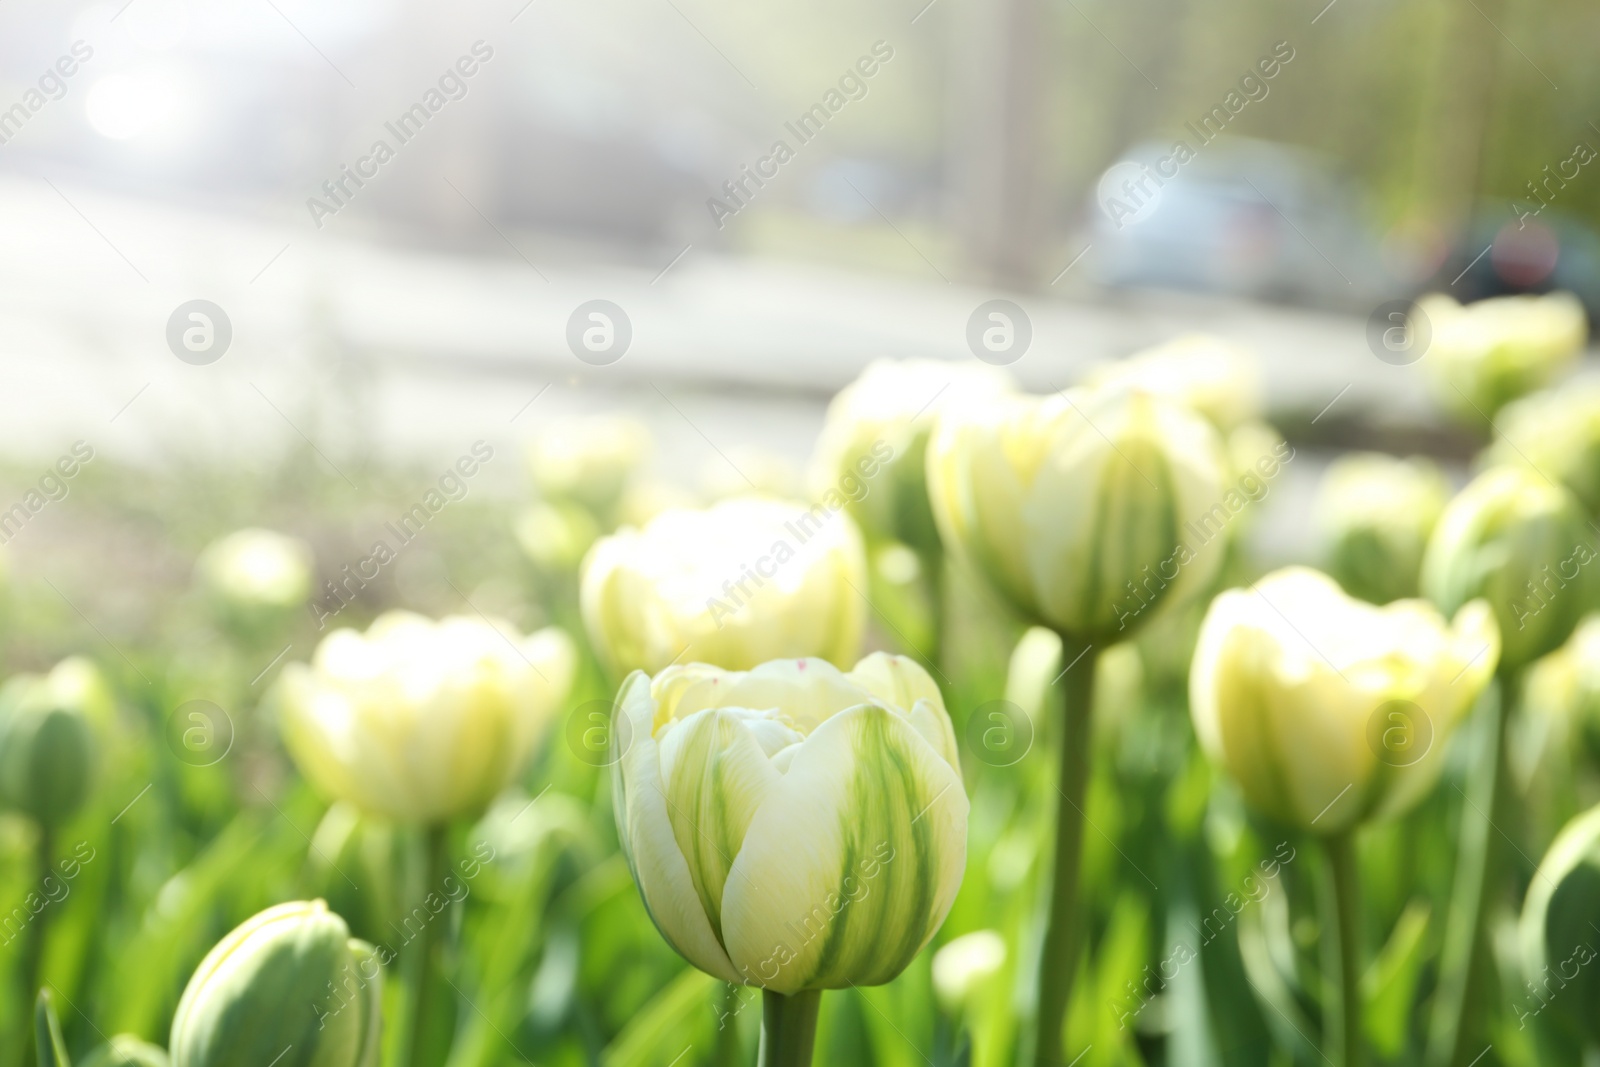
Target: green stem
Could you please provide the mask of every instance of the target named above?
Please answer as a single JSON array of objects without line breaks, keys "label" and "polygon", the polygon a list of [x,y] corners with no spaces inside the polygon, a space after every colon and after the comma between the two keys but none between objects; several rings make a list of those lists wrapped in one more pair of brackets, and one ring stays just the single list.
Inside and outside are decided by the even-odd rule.
[{"label": "green stem", "polygon": [[1064,706],[1064,729],[1061,741],[1057,816],[1051,896],[1038,977],[1038,1024],[1034,1042],[1036,1067],[1062,1067],[1067,1061],[1063,1054],[1064,1029],[1083,931],[1079,886],[1086,796],[1089,773],[1094,675],[1098,657],[1092,646],[1062,633],[1062,662],[1068,666],[1059,680]]},{"label": "green stem", "polygon": [[1467,801],[1462,807],[1458,857],[1440,962],[1440,988],[1436,996],[1425,1060],[1427,1067],[1451,1067],[1465,1064],[1473,1033],[1472,1016],[1475,1004],[1481,1002],[1490,964],[1488,927],[1491,900],[1503,882],[1503,852],[1496,827],[1506,827],[1510,798],[1505,740],[1511,713],[1510,702],[1517,689],[1518,678],[1503,672],[1499,679],[1500,692],[1490,708],[1483,748],[1471,773]]},{"label": "green stem", "polygon": [[[1336,1038],[1340,1043],[1330,1058],[1346,1067],[1362,1067],[1365,1061],[1361,1016],[1361,948],[1360,885],[1352,830],[1327,836],[1323,841],[1329,874],[1330,916],[1336,929],[1336,941],[1329,950],[1329,970],[1337,970],[1337,981],[1328,981],[1326,995],[1334,1009],[1328,1012],[1325,1039],[1330,1045]],[[1338,991],[1337,1002],[1331,998],[1334,988]]]},{"label": "green stem", "polygon": [[[46,903],[27,925],[22,953],[22,973],[26,985],[24,992],[26,1007],[23,1018],[33,1011],[34,999],[38,994],[42,984],[43,949],[52,905],[46,893]],[[51,828],[40,824],[35,843],[35,885],[40,893],[44,895],[44,883],[50,874],[50,865],[54,850],[54,834]]]},{"label": "green stem", "polygon": [[787,996],[763,989],[763,1015],[758,1062],[758,1067],[810,1067],[821,996],[821,990],[803,991]]},{"label": "green stem", "polygon": [[[418,949],[420,961],[414,972],[416,979],[410,998],[411,1017],[407,1054],[402,1061],[412,1067],[424,1067],[424,1047],[429,1014],[427,1004],[440,969],[437,957],[443,949],[438,927],[446,918],[441,914],[431,918],[423,928]],[[428,828],[426,832],[427,878],[424,884],[424,897],[442,883],[448,869],[448,825],[438,824]]]}]

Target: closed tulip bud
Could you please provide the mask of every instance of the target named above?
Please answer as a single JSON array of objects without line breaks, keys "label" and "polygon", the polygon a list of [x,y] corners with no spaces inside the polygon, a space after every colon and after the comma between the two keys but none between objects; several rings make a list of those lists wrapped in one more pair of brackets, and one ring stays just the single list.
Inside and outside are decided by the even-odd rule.
[{"label": "closed tulip bud", "polygon": [[310,548],[300,540],[265,529],[242,529],[211,543],[199,556],[196,567],[201,584],[223,618],[231,625],[247,629],[264,625],[300,609],[311,595],[313,559]]},{"label": "closed tulip bud", "polygon": [[941,548],[928,500],[926,453],[930,434],[942,414],[987,401],[1012,391],[1011,378],[999,369],[984,365],[931,360],[875,361],[831,400],[809,473],[812,498],[847,507],[868,538],[900,541],[925,556]]},{"label": "closed tulip bud", "polygon": [[1483,602],[1469,603],[1449,624],[1426,602],[1406,599],[1382,608],[1346,596],[1329,576],[1297,566],[1270,574],[1251,588],[1226,591],[1214,600],[1202,625],[1190,680],[1191,709],[1198,739],[1211,760],[1229,772],[1253,807],[1286,824],[1325,835],[1340,832],[1368,819],[1391,816],[1406,810],[1434,784],[1442,766],[1445,743],[1492,676],[1500,647],[1493,616]]},{"label": "closed tulip bud", "polygon": [[382,970],[377,952],[370,945],[350,938],[344,921],[320,901],[284,903],[261,912],[234,929],[205,956],[186,987],[174,1015],[169,1045],[172,1067],[374,1067],[378,1062],[381,1025]]},{"label": "closed tulip bud", "polygon": [[1540,296],[1526,295],[1495,297],[1464,306],[1445,295],[1429,295],[1417,303],[1431,336],[1424,357],[1443,403],[1464,417],[1476,419],[1492,416],[1506,403],[1547,384],[1579,355],[1587,338],[1587,317],[1581,302],[1570,293],[1561,292]]},{"label": "closed tulip bud", "polygon": [[820,659],[776,661],[739,674],[697,664],[670,667],[652,679],[638,672],[623,684],[614,713],[619,760],[613,765],[613,797],[620,839],[646,906],[664,938],[691,963],[716,977],[781,994],[888,982],[901,972],[936,932],[953,902],[964,867],[968,804],[960,776],[955,736],[938,689],[928,674],[908,658],[874,653],[845,674]]},{"label": "closed tulip bud", "polygon": [[1600,574],[1590,528],[1575,498],[1566,490],[1523,468],[1494,468],[1479,476],[1449,503],[1433,534],[1423,561],[1422,592],[1448,613],[1471,599],[1484,598],[1496,614],[1503,642],[1502,663],[1506,669],[1518,669],[1564,643],[1583,614],[1595,605]]},{"label": "closed tulip bud", "polygon": [[[93,727],[82,706],[68,698],[73,695],[68,686],[51,684],[52,676],[23,675],[12,679],[0,692],[0,805],[31,817],[49,831],[60,827],[79,810],[92,788],[96,749]],[[64,679],[79,669],[75,665],[60,676]]]},{"label": "closed tulip bud", "polygon": [[82,1063],[81,1067],[170,1067],[170,1060],[165,1050],[143,1041],[132,1035],[118,1035],[91,1053]]},{"label": "closed tulip bud", "polygon": [[1422,562],[1429,538],[1450,496],[1449,484],[1437,466],[1424,458],[1402,459],[1374,453],[1343,455],[1330,464],[1319,488],[1315,511],[1331,573],[1350,594],[1377,604],[1418,595]]},{"label": "closed tulip bud", "polygon": [[404,822],[434,824],[479,811],[521,771],[569,691],[575,668],[575,651],[568,636],[552,627],[524,638],[506,623],[454,616],[437,622],[406,611],[381,615],[364,634],[348,629],[335,631],[320,643],[309,666],[290,664],[279,684],[281,727],[288,750],[306,778],[329,796],[346,801],[367,813]]},{"label": "closed tulip bud", "polygon": [[1199,413],[1224,432],[1260,415],[1262,390],[1257,362],[1249,351],[1220,338],[1200,333],[1182,336],[1093,370],[1087,383],[1140,390],[1169,399]]},{"label": "closed tulip bud", "polygon": [[1124,640],[1159,611],[1207,588],[1222,563],[1226,528],[1233,515],[1249,503],[1243,495],[1224,486],[1230,467],[1216,430],[1191,411],[1144,393],[1113,390],[1076,390],[1047,397],[1008,397],[941,423],[929,447],[928,472],[933,507],[946,545],[964,557],[1028,619],[1098,644]]},{"label": "closed tulip bud", "polygon": [[838,664],[851,662],[858,653],[865,621],[867,577],[862,540],[851,518],[824,504],[807,505],[762,498],[727,499],[705,510],[670,510],[639,529],[626,528],[598,542],[583,565],[580,599],[583,616],[593,644],[618,673],[636,669],[657,671],[674,662],[704,662],[730,669],[748,669],[773,658],[819,656]]},{"label": "closed tulip bud", "polygon": [[1485,462],[1496,465],[1525,465],[1561,483],[1578,498],[1590,517],[1600,517],[1600,379],[1578,384],[1568,384],[1509,403],[1497,420],[1502,433],[1485,453]]},{"label": "closed tulip bud", "polygon": [[652,438],[646,426],[634,419],[616,416],[597,416],[563,422],[536,438],[527,455],[535,484],[544,497],[579,503],[601,516],[608,515],[615,506],[629,480],[652,452]]},{"label": "closed tulip bud", "polygon": [[1572,819],[1556,837],[1529,885],[1520,921],[1519,936],[1527,995],[1520,998],[1534,1014],[1550,1010],[1552,1017],[1591,1043],[1600,1042],[1600,1019],[1593,1007],[1600,999],[1600,967],[1594,963],[1600,951],[1600,934],[1595,933],[1594,918],[1600,911],[1600,808],[1594,808]]},{"label": "closed tulip bud", "polygon": [[932,978],[935,994],[942,1008],[951,1015],[959,1011],[970,1002],[976,990],[1003,969],[1007,952],[1005,940],[994,930],[979,930],[955,938],[935,953],[932,962]]},{"label": "closed tulip bud", "polygon": [[557,501],[536,503],[523,512],[515,522],[514,534],[519,546],[530,561],[542,572],[549,574],[575,573],[584,556],[600,534],[599,525],[587,509],[575,504]]},{"label": "closed tulip bud", "polygon": [[1536,766],[1536,757],[1551,749],[1566,755],[1570,739],[1585,739],[1592,754],[1600,754],[1600,615],[1590,615],[1575,630],[1571,638],[1559,649],[1539,659],[1529,666],[1523,680],[1523,717],[1538,726],[1538,750],[1526,756],[1525,765]]}]

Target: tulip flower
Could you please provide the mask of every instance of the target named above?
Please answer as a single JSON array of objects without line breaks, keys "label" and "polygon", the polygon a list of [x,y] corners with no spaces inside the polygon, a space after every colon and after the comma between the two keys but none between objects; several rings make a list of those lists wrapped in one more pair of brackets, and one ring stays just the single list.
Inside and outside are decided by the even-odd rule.
[{"label": "tulip flower", "polygon": [[1006,397],[941,421],[927,449],[931,505],[945,543],[1032,623],[1047,625],[1061,634],[1066,722],[1062,737],[1053,886],[1040,968],[1035,1062],[1040,1067],[1064,1063],[1062,1039],[1083,921],[1077,902],[1097,648],[1126,639],[1163,611],[1208,587],[1222,564],[1229,522],[1249,501],[1245,491],[1228,485],[1230,462],[1217,431],[1195,412],[1137,389],[1112,386],[1039,397]]},{"label": "tulip flower", "polygon": [[438,622],[398,610],[379,617],[364,634],[346,628],[333,632],[319,644],[310,666],[290,664],[279,684],[283,737],[300,770],[323,792],[372,814],[402,822],[435,824],[478,811],[520,772],[568,694],[576,664],[571,639],[553,627],[524,638],[504,623],[454,616]]},{"label": "tulip flower", "polygon": [[630,478],[648,457],[653,447],[649,430],[637,420],[616,416],[596,416],[563,421],[538,437],[529,448],[528,459],[533,479],[541,494],[549,499],[578,502],[604,520],[615,507]]},{"label": "tulip flower", "polygon": [[1277,820],[1311,833],[1338,834],[1370,819],[1391,817],[1408,809],[1433,786],[1442,767],[1445,743],[1494,674],[1499,642],[1492,611],[1480,600],[1464,606],[1449,625],[1427,602],[1406,599],[1381,608],[1347,596],[1329,576],[1295,566],[1264,577],[1251,588],[1226,591],[1213,601],[1201,627],[1190,680],[1191,709],[1198,739],[1210,758],[1229,772],[1253,807]]},{"label": "tulip flower", "polygon": [[624,682],[613,712],[613,798],[620,840],[647,909],[666,941],[694,965],[720,979],[762,987],[766,1010],[762,1064],[808,1063],[819,991],[892,981],[930,940],[947,913],[963,877],[968,806],[959,770],[956,740],[938,688],[922,668],[906,657],[875,653],[844,673],[821,659],[780,660],[740,673],[697,664],[670,667],[653,678],[637,671]]},{"label": "tulip flower", "polygon": [[866,565],[861,537],[848,515],[823,503],[813,507],[763,498],[725,500],[705,510],[669,510],[639,529],[626,528],[596,544],[583,565],[580,606],[594,646],[616,671],[659,671],[674,662],[704,662],[730,669],[747,669],[777,657],[820,656],[836,664],[849,664],[858,653],[865,621]]},{"label": "tulip flower", "polygon": [[979,987],[1000,972],[1005,963],[1007,948],[1003,937],[995,930],[978,930],[953,939],[935,953],[932,963],[932,980],[936,997],[944,1010],[952,1014],[958,1013],[970,1003]]},{"label": "tulip flower", "polygon": [[1342,456],[1329,465],[1318,491],[1316,522],[1322,532],[1330,572],[1350,594],[1378,604],[1418,595],[1422,560],[1429,538],[1450,496],[1449,484],[1435,464],[1422,458],[1400,459],[1376,453],[1355,453]]},{"label": "tulip flower", "polygon": [[234,929],[206,955],[185,988],[174,1016],[169,1044],[172,1067],[376,1067],[380,1044],[382,972],[377,952],[371,946],[350,937],[344,921],[319,901],[284,903],[261,912]]},{"label": "tulip flower", "polygon": [[1503,642],[1502,667],[1517,670],[1565,642],[1580,618],[1595,605],[1600,586],[1600,565],[1592,531],[1576,499],[1567,491],[1525,468],[1500,467],[1481,474],[1450,502],[1436,527],[1425,554],[1422,577],[1423,592],[1444,611],[1452,611],[1470,599],[1485,598],[1497,615]]},{"label": "tulip flower", "polygon": [[903,542],[925,558],[941,548],[928,500],[926,452],[930,434],[942,413],[983,404],[1012,390],[1010,376],[988,365],[934,360],[876,360],[831,400],[810,470],[811,495],[819,501],[831,493],[845,496],[849,511],[869,539]]},{"label": "tulip flower", "polygon": [[1578,357],[1587,338],[1587,317],[1581,302],[1570,293],[1561,292],[1540,296],[1526,295],[1495,297],[1464,306],[1441,293],[1425,297],[1416,305],[1430,335],[1423,359],[1445,404],[1462,416],[1489,418],[1508,402],[1547,384]]},{"label": "tulip flower", "polygon": [[1600,380],[1592,379],[1537,393],[1508,404],[1497,420],[1501,433],[1483,456],[1487,464],[1525,466],[1561,483],[1578,498],[1591,518],[1600,517]]},{"label": "tulip flower", "polygon": [[1211,759],[1229,772],[1251,804],[1274,819],[1322,836],[1328,855],[1334,913],[1326,918],[1338,940],[1338,974],[1328,976],[1330,1060],[1349,1066],[1362,1062],[1359,889],[1352,830],[1365,820],[1393,816],[1412,806],[1438,779],[1445,743],[1492,676],[1499,649],[1494,616],[1482,600],[1465,605],[1448,625],[1433,607],[1410,599],[1380,608],[1346,596],[1329,576],[1296,566],[1266,576],[1249,589],[1231,590],[1215,598],[1202,625],[1191,675],[1191,708],[1198,740]]},{"label": "tulip flower", "polygon": [[1422,589],[1443,611],[1452,611],[1470,599],[1484,598],[1496,614],[1501,635],[1501,700],[1492,708],[1488,742],[1473,773],[1468,806],[1464,806],[1456,886],[1441,962],[1442,980],[1432,1023],[1430,1063],[1465,1054],[1481,1012],[1466,976],[1488,965],[1485,950],[1489,920],[1487,904],[1503,886],[1505,856],[1496,827],[1513,824],[1507,739],[1524,668],[1568,639],[1580,617],[1594,606],[1600,573],[1591,531],[1576,497],[1527,467],[1495,467],[1480,475],[1449,503],[1431,538],[1423,563]]},{"label": "tulip flower", "polygon": [[1224,432],[1260,415],[1262,390],[1257,362],[1248,350],[1211,335],[1189,334],[1098,367],[1089,375],[1088,384],[1140,390],[1172,400],[1201,414]]},{"label": "tulip flower", "polygon": [[[1546,746],[1566,747],[1568,742],[1585,735],[1592,753],[1600,751],[1600,615],[1589,615],[1574,631],[1573,635],[1562,647],[1532,663],[1525,672],[1523,706],[1528,715],[1539,717],[1548,732]],[[1530,753],[1529,767],[1537,763]]]},{"label": "tulip flower", "polygon": [[1519,926],[1519,938],[1527,996],[1516,998],[1527,1005],[1516,1010],[1523,1029],[1530,1015],[1540,1015],[1548,1008],[1553,1018],[1591,1048],[1600,1046],[1600,1018],[1593,1009],[1600,996],[1600,968],[1593,965],[1600,952],[1600,937],[1592,922],[1600,910],[1600,806],[1574,817],[1559,833],[1544,856],[1528,888]]},{"label": "tulip flower", "polygon": [[200,555],[195,568],[204,589],[227,624],[250,633],[283,618],[306,602],[313,589],[313,558],[310,548],[302,541],[266,529],[242,529],[211,543]]}]

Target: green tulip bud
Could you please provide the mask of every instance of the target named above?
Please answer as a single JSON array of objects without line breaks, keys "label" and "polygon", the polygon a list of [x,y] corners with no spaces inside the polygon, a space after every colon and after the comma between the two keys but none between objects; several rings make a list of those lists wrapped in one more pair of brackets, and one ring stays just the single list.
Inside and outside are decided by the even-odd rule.
[{"label": "green tulip bud", "polygon": [[810,471],[811,496],[818,501],[838,500],[846,506],[869,539],[898,541],[925,555],[939,551],[940,542],[928,499],[926,454],[929,437],[940,416],[955,409],[1002,395],[1012,390],[1009,375],[990,366],[930,360],[876,361],[868,365],[862,375],[838,393],[830,403]]},{"label": "green tulip bud", "polygon": [[1600,806],[1577,816],[1562,829],[1541,862],[1527,892],[1519,928],[1521,953],[1528,993],[1528,1011],[1549,1015],[1591,1042],[1600,1042],[1600,1017],[1593,1008],[1600,999],[1600,967],[1593,962],[1600,953],[1600,934],[1596,933],[1593,920],[1600,912]]},{"label": "green tulip bud", "polygon": [[965,864],[968,803],[960,773],[955,734],[936,683],[908,657],[873,653],[846,673],[819,659],[772,661],[747,672],[728,672],[701,664],[673,665],[652,678],[637,671],[624,683],[613,712],[618,759],[612,766],[612,788],[619,838],[648,912],[667,941],[695,966],[725,981],[755,985],[780,994],[886,983],[896,977],[933,937],[955,899]]},{"label": "green tulip bud", "polygon": [[1222,563],[1228,523],[1249,502],[1240,491],[1224,488],[1230,466],[1215,428],[1190,410],[1142,392],[1109,387],[1038,397],[1008,397],[941,422],[927,450],[930,494],[945,544],[961,555],[1027,618],[1100,645],[1126,639],[1159,612],[1209,587]]},{"label": "green tulip bud", "polygon": [[1526,465],[1562,483],[1579,499],[1591,517],[1600,517],[1600,379],[1534,394],[1508,405],[1497,421],[1502,434],[1483,456],[1487,463],[1497,465]]},{"label": "green tulip bud", "polygon": [[1465,306],[1442,294],[1429,295],[1418,302],[1418,308],[1431,336],[1424,358],[1444,404],[1462,416],[1473,420],[1492,416],[1506,403],[1545,385],[1579,356],[1587,337],[1587,317],[1581,302],[1570,293],[1560,292],[1542,296],[1522,295],[1491,298]]},{"label": "green tulip bud", "polygon": [[261,912],[232,931],[207,954],[188,983],[174,1016],[169,1044],[173,1067],[371,1067],[378,1063],[381,1025],[381,962],[372,946],[350,938],[345,922],[319,901],[284,903]]},{"label": "green tulip bud", "polygon": [[1433,534],[1425,554],[1421,583],[1424,594],[1446,612],[1454,612],[1471,599],[1484,598],[1495,614],[1503,641],[1502,666],[1516,670],[1563,644],[1582,616],[1595,605],[1600,576],[1591,530],[1576,499],[1565,488],[1550,484],[1533,471],[1504,467],[1489,470],[1474,480],[1448,505]]},{"label": "green tulip bud", "polygon": [[58,699],[63,693],[46,678],[26,675],[11,679],[0,693],[0,805],[30,816],[47,829],[56,830],[76,813],[91,791],[96,741],[89,721],[82,708]]},{"label": "green tulip bud", "polygon": [[170,1067],[170,1059],[164,1050],[130,1035],[117,1035],[90,1054],[80,1067]]},{"label": "green tulip bud", "polygon": [[1420,572],[1428,540],[1450,496],[1449,483],[1434,463],[1420,458],[1400,459],[1373,452],[1344,455],[1330,464],[1319,488],[1315,515],[1325,541],[1329,571],[1350,594],[1379,605],[1418,595]]}]

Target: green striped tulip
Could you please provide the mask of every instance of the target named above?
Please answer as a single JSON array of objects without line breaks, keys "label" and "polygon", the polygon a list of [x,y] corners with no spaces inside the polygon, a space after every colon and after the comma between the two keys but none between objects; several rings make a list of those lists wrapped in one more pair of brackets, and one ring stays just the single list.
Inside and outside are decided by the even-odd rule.
[{"label": "green striped tulip", "polygon": [[186,987],[174,1015],[169,1045],[172,1067],[374,1067],[378,1063],[381,1025],[382,970],[376,949],[350,937],[344,921],[319,901],[282,903],[255,915],[233,930],[205,956]]},{"label": "green striped tulip", "polygon": [[639,529],[626,528],[596,544],[583,564],[580,595],[583,617],[595,648],[619,674],[634,670],[658,671],[675,662],[705,662],[729,669],[748,669],[777,657],[820,656],[835,664],[848,664],[858,655],[865,621],[867,577],[862,539],[849,515],[822,502],[814,506],[749,496],[726,500],[703,510],[668,510]]},{"label": "green striped tulip", "polygon": [[1600,1019],[1593,1007],[1600,999],[1600,967],[1594,964],[1600,952],[1600,934],[1595,933],[1594,918],[1600,911],[1600,806],[1576,816],[1559,833],[1542,860],[1528,888],[1518,931],[1527,996],[1517,996],[1517,1013],[1524,1029],[1529,1015],[1540,1015],[1548,1008],[1553,1018],[1591,1043],[1600,1043]]},{"label": "green striped tulip", "polygon": [[1417,305],[1431,335],[1424,357],[1443,403],[1462,416],[1474,420],[1491,417],[1505,404],[1547,384],[1578,357],[1587,339],[1587,317],[1581,302],[1570,293],[1560,292],[1541,296],[1527,295],[1495,297],[1464,306],[1443,294],[1424,297]]},{"label": "green striped tulip", "polygon": [[1203,334],[1188,334],[1136,353],[1118,361],[1101,365],[1089,374],[1088,385],[1137,389],[1169,399],[1204,416],[1224,433],[1260,415],[1263,391],[1255,359],[1249,351],[1220,338]]},{"label": "green striped tulip", "polygon": [[1501,434],[1482,457],[1488,465],[1524,465],[1562,483],[1577,497],[1591,517],[1600,517],[1600,380],[1593,379],[1534,394],[1509,404],[1497,419]]},{"label": "green striped tulip", "polygon": [[287,748],[304,775],[328,796],[348,802],[367,813],[402,822],[435,824],[480,810],[521,771],[570,691],[577,659],[571,640],[561,630],[551,627],[524,638],[506,623],[454,616],[437,622],[409,612],[394,611],[380,616],[364,634],[348,629],[334,631],[319,644],[310,666],[290,664],[278,685],[281,727]]},{"label": "green striped tulip", "polygon": [[1427,602],[1406,599],[1382,608],[1346,596],[1332,579],[1309,568],[1291,567],[1264,577],[1251,588],[1226,591],[1213,601],[1201,628],[1190,679],[1191,710],[1198,739],[1211,760],[1228,771],[1255,808],[1287,824],[1322,834],[1335,834],[1368,819],[1391,816],[1406,810],[1433,785],[1442,767],[1445,743],[1492,676],[1500,649],[1493,614],[1481,600],[1464,606],[1449,625]]},{"label": "green striped tulip", "polygon": [[1322,533],[1330,572],[1350,594],[1380,605],[1418,595],[1421,566],[1429,538],[1450,497],[1450,485],[1436,465],[1422,458],[1402,459],[1375,453],[1354,453],[1341,456],[1329,465],[1317,493],[1316,522]]},{"label": "green striped tulip", "polygon": [[1068,391],[1047,397],[1007,397],[940,423],[927,453],[930,497],[946,545],[963,556],[1028,619],[1098,644],[1125,639],[1159,611],[1207,588],[1222,563],[1226,527],[1246,497],[1225,485],[1230,466],[1217,432],[1195,413],[1146,393],[1109,387]]},{"label": "green striped tulip", "polygon": [[928,499],[925,455],[930,434],[942,413],[985,402],[1011,391],[1011,377],[997,368],[981,364],[933,360],[878,360],[868,365],[862,375],[838,393],[830,403],[810,470],[811,496],[818,501],[836,497],[847,508],[869,538],[902,542],[923,555],[941,548]]},{"label": "green striped tulip", "polygon": [[1517,670],[1565,642],[1583,615],[1596,606],[1600,585],[1600,568],[1592,531],[1576,499],[1568,491],[1523,467],[1498,467],[1481,474],[1449,503],[1434,532],[1423,562],[1422,587],[1424,594],[1447,613],[1476,598],[1486,599],[1496,615],[1503,642],[1502,665]]},{"label": "green striped tulip", "polygon": [[955,735],[937,686],[922,668],[906,657],[874,653],[845,674],[821,659],[781,660],[738,674],[699,664],[671,667],[653,678],[637,672],[624,683],[615,705],[613,795],[620,840],[648,911],[665,939],[690,962],[716,977],[779,994],[885,983],[897,976],[932,937],[951,906],[963,874],[968,806],[960,775]]}]

